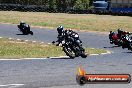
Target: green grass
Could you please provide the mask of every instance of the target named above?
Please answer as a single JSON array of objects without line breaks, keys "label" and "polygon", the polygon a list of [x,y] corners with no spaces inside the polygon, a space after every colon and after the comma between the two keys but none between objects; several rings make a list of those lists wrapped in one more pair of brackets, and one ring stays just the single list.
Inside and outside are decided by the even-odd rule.
[{"label": "green grass", "polygon": [[103,49],[91,48],[86,48],[86,53],[89,54],[96,54],[107,53],[107,51]]},{"label": "green grass", "polygon": [[[66,54],[63,52],[61,47],[56,46],[48,44],[44,44],[36,43],[29,42],[19,41],[13,40],[3,39],[4,38],[0,39],[0,58],[38,58],[36,57],[40,58],[56,56],[62,56]],[[102,49],[98,49],[86,48],[87,55],[88,54],[97,54],[106,53],[107,51]]]},{"label": "green grass", "polygon": [[54,13],[36,12],[26,12],[8,11],[0,11],[0,22],[7,23],[9,23],[18,24],[20,20],[23,20],[30,24],[30,25],[35,26],[41,26],[46,27],[55,28],[60,25],[62,25],[66,28],[70,28],[79,30],[92,31],[106,31],[115,30],[119,28],[122,28],[128,31],[132,32],[132,27],[131,22],[132,24],[132,18],[127,16],[118,16],[102,15],[84,14],[72,14],[58,13]]}]

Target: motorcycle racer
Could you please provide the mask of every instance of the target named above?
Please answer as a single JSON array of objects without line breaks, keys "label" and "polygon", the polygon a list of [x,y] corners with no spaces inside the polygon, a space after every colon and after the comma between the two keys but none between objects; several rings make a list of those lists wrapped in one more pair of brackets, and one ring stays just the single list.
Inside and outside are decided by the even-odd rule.
[{"label": "motorcycle racer", "polygon": [[73,43],[79,45],[77,46],[82,46],[82,42],[79,37],[78,33],[77,33],[74,31],[70,29],[64,30],[63,26],[59,26],[57,29],[58,34],[57,38],[59,39],[55,42],[58,42],[57,46],[62,42],[65,37],[65,40],[71,39],[69,40],[73,42]]},{"label": "motorcycle racer", "polygon": [[20,23],[19,27],[22,31],[26,30],[30,31],[30,26],[23,21],[20,21]]}]

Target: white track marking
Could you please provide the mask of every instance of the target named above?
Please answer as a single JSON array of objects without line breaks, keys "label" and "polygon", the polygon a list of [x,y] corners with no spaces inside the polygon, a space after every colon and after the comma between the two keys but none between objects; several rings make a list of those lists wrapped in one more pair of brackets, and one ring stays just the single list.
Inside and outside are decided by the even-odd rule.
[{"label": "white track marking", "polygon": [[44,44],[44,42],[40,42],[40,44]]},{"label": "white track marking", "polygon": [[35,60],[39,59],[37,60],[42,59],[49,59],[47,58],[24,58],[19,60],[31,60],[29,59],[34,60]]},{"label": "white track marking", "polygon": [[[6,60],[9,61],[15,60],[13,61],[18,60],[38,60],[36,59],[40,60],[53,59],[53,58],[56,59],[61,58],[59,59],[64,58],[69,58],[69,56],[61,56],[57,57],[53,57],[41,58],[25,58],[13,59],[0,59],[1,62],[1,60],[6,61]],[[95,54],[88,54],[88,56],[95,56],[100,55],[111,54],[112,52],[111,51],[107,51],[107,53]]]},{"label": "white track marking", "polygon": [[[36,59],[40,60],[53,59],[53,58],[56,59],[61,58],[59,59],[64,58],[69,58],[69,56],[60,56],[58,57],[53,57],[41,58],[26,58],[14,59],[0,59],[1,62],[1,60],[5,61],[8,60],[6,61],[10,60],[8,61],[15,60],[38,60]],[[110,50],[109,52],[108,50],[107,53],[95,54],[90,54],[87,56],[93,56],[100,55],[111,54]]]},{"label": "white track marking", "polygon": [[26,42],[30,40],[25,40]]},{"label": "white track marking", "polygon": [[4,38],[2,37],[0,37],[0,38]]},{"label": "white track marking", "polygon": [[11,88],[15,88],[25,85],[23,84],[8,84],[4,85],[0,85],[0,87],[3,87],[8,88],[6,87]]},{"label": "white track marking", "polygon": [[0,85],[0,87],[6,87],[8,85]]},{"label": "white track marking", "polygon": [[31,41],[34,43],[36,43],[36,41]]},{"label": "white track marking", "polygon": [[20,41],[22,39],[17,39],[17,41]]},{"label": "white track marking", "polygon": [[5,60],[9,61],[8,60],[12,61],[15,60],[13,61],[18,60],[22,60],[20,59],[0,59],[0,61],[7,61]]},{"label": "white track marking", "polygon": [[0,59],[0,61],[11,61],[24,60],[37,60],[38,59],[39,60],[43,60],[48,59],[50,58],[21,58],[19,59]]},{"label": "white track marking", "polygon": [[96,48],[92,48],[90,49],[94,49]]},{"label": "white track marking", "polygon": [[7,39],[12,40],[14,38],[9,38]]},{"label": "white track marking", "polygon": [[47,57],[48,58],[54,59],[53,58],[55,59],[62,58],[71,58],[68,56],[61,56],[57,57]]}]

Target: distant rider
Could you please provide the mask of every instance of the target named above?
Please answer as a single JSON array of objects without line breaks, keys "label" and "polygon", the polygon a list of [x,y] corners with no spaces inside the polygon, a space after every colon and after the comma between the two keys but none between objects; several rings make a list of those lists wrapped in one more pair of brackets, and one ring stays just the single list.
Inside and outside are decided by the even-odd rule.
[{"label": "distant rider", "polygon": [[30,26],[23,21],[20,21],[20,25],[18,25],[18,27],[21,31],[25,31],[26,30],[30,31]]}]

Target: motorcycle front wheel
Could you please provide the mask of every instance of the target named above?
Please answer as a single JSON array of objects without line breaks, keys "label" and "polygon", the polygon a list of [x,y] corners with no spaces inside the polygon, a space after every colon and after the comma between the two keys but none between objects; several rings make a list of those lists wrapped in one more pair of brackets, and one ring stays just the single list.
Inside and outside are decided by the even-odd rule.
[{"label": "motorcycle front wheel", "polygon": [[88,56],[84,53],[86,52],[82,52],[80,56],[83,58],[86,58]]},{"label": "motorcycle front wheel", "polygon": [[73,51],[68,47],[63,47],[63,51],[67,54],[66,55],[73,59],[75,58],[75,55]]}]

